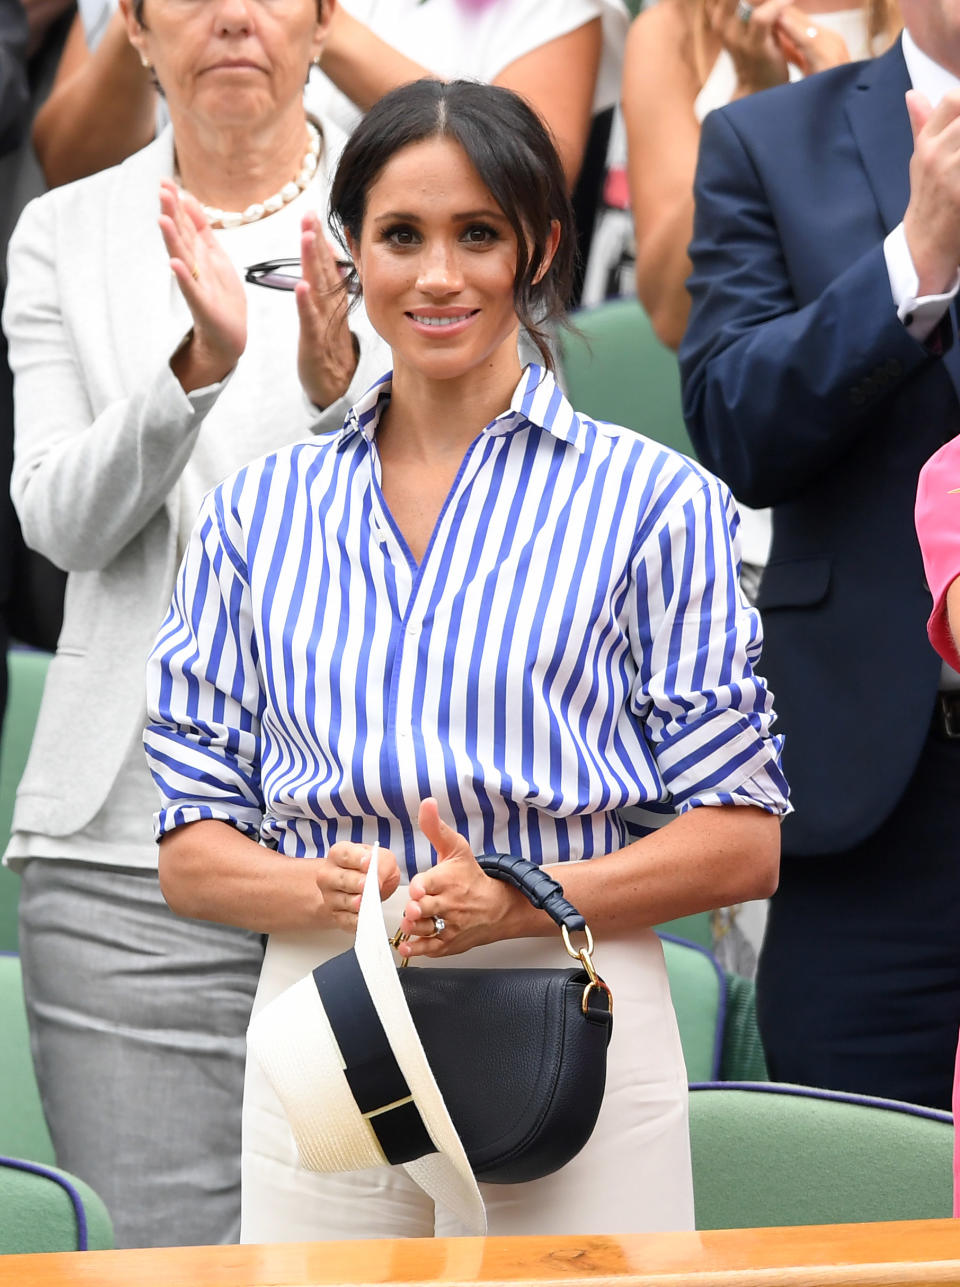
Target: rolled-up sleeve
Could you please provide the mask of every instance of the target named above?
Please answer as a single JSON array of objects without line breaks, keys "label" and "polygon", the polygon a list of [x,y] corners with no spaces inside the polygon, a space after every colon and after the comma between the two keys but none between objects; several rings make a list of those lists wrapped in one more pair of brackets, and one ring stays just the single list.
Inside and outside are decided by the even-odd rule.
[{"label": "rolled-up sleeve", "polygon": [[228,536],[225,499],[219,487],[206,498],[184,555],[170,607],[147,665],[147,722],[144,739],[148,763],[162,799],[155,821],[156,838],[185,823],[212,818],[227,822],[258,839],[264,810],[260,781],[261,720],[264,705],[246,569],[237,541]]},{"label": "rolled-up sleeve", "polygon": [[702,805],[752,805],[781,815],[789,811],[788,787],[780,766],[782,737],[771,732],[774,716],[772,695],[754,668],[760,657],[762,638],[760,616],[740,592],[736,536],[739,520],[730,492],[714,478],[699,471],[678,488],[650,531],[640,534],[634,568],[639,667],[632,698],[634,713],[642,720],[663,781],[680,812]]}]

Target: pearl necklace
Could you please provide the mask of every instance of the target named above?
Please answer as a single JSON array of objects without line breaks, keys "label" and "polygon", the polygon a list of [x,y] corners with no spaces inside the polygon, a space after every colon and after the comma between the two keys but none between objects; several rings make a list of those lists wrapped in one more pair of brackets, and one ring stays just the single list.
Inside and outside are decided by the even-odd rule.
[{"label": "pearl necklace", "polygon": [[224,211],[218,208],[202,205],[204,213],[211,227],[215,229],[229,229],[255,222],[281,209],[299,195],[309,184],[316,173],[321,146],[321,136],[316,126],[308,119],[307,124],[309,144],[298,175],[279,190],[261,202],[253,203],[241,212]]}]

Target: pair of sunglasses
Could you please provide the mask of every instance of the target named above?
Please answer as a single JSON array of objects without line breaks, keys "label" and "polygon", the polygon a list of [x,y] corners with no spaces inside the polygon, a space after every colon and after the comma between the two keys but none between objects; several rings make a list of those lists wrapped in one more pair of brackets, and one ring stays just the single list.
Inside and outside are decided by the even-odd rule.
[{"label": "pair of sunglasses", "polygon": [[301,263],[300,259],[274,259],[248,266],[245,270],[245,282],[272,289],[293,291],[302,276]]}]

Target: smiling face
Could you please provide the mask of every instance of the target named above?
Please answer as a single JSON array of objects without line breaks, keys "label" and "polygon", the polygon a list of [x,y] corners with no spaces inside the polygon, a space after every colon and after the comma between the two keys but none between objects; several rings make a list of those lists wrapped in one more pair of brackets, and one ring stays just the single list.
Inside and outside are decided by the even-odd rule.
[{"label": "smiling face", "polygon": [[180,113],[192,113],[216,125],[257,125],[298,107],[311,61],[321,52],[333,5],[327,0],[320,19],[317,0],[145,0],[142,25],[137,21],[130,0],[121,0],[130,40],[152,67],[165,93],[174,121]]},{"label": "smiling face", "polygon": [[506,217],[480,178],[462,147],[450,138],[435,137],[406,146],[392,156],[369,189],[359,244],[349,239],[369,320],[393,350],[395,379],[414,373],[435,380],[459,379],[480,372],[519,380],[520,367],[516,349],[518,324],[513,295],[517,261],[517,239]]}]

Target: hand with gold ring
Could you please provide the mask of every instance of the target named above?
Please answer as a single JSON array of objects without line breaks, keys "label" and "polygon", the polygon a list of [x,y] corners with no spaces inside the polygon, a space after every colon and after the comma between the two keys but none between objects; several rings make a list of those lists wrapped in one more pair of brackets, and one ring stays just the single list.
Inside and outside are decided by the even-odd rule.
[{"label": "hand with gold ring", "polygon": [[516,936],[529,916],[530,905],[521,893],[502,882],[491,879],[481,869],[467,840],[441,820],[436,800],[429,798],[421,803],[418,818],[419,828],[436,852],[437,862],[433,867],[416,875],[410,882],[409,895],[400,928],[408,937],[397,949],[404,957],[456,955],[478,945]]},{"label": "hand with gold ring", "polygon": [[811,21],[810,15],[792,3],[781,11],[774,28],[774,34],[785,58],[800,69],[804,76],[820,72],[850,62],[850,54],[844,38],[836,31]]},{"label": "hand with gold ring", "polygon": [[187,341],[177,349],[171,361],[171,367],[186,392],[223,380],[236,365],[246,346],[246,294],[238,273],[217,240],[198,201],[170,180],[162,180],[160,188],[160,228],[176,281],[193,318],[192,331]]}]

